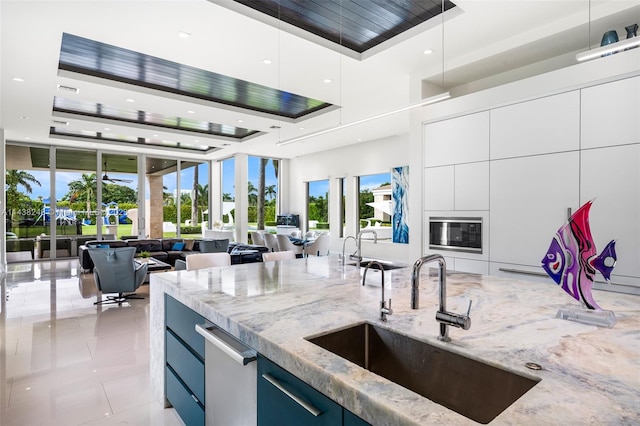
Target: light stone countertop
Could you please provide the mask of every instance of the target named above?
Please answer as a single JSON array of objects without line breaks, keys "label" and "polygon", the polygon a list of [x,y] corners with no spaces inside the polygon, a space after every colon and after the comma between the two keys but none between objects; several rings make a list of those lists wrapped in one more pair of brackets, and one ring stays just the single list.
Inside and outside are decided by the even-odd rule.
[{"label": "light stone countertop", "polygon": [[[151,372],[152,388],[158,400],[164,402],[164,292],[172,296],[357,415],[376,425],[431,424],[464,425],[477,423],[308,342],[304,338],[366,321],[491,364],[542,380],[489,424],[640,425],[640,297],[594,290],[594,298],[602,307],[616,312],[617,323],[611,330],[554,318],[558,309],[565,306],[577,306],[577,302],[555,285],[479,275],[452,273],[447,275],[447,309],[462,314],[472,298],[471,327],[468,331],[449,327],[451,342],[443,343],[437,340],[439,325],[435,320],[438,303],[437,270],[428,265],[421,268],[420,309],[410,310],[410,267],[386,272],[385,299],[392,298],[393,313],[385,324],[379,320],[380,272],[369,270],[366,286],[360,285],[361,271],[353,266],[342,266],[336,257],[311,258],[284,262],[243,264],[224,268],[151,274]],[[541,371],[531,371],[524,366],[529,361],[543,366]]]}]

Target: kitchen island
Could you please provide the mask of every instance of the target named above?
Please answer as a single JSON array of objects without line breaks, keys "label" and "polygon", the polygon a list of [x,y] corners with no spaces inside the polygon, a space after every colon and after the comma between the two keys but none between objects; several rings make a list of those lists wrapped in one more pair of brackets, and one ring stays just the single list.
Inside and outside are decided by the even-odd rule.
[{"label": "kitchen island", "polygon": [[[450,327],[451,342],[438,342],[439,325],[435,320],[438,303],[437,271],[426,266],[421,270],[420,309],[410,309],[411,267],[386,271],[385,299],[391,298],[393,311],[386,323],[379,320],[380,272],[368,271],[366,286],[361,285],[362,271],[354,266],[342,266],[336,257],[316,257],[281,262],[245,264],[222,268],[153,274],[150,285],[151,375],[153,392],[160,403],[166,403],[164,392],[164,294],[174,298],[361,418],[374,425],[434,424],[461,425],[477,423],[315,345],[306,338],[359,323],[368,322],[486,363],[538,380],[536,385],[494,419],[490,424],[567,424],[640,424],[640,297],[607,292],[594,292],[594,297],[603,308],[615,311],[617,323],[611,330],[554,318],[559,307],[578,304],[555,285],[468,274],[452,273],[447,274],[447,308],[453,312],[466,312],[469,300],[473,300],[471,328],[466,331]],[[524,366],[528,363],[538,364],[543,368],[535,372]]]}]

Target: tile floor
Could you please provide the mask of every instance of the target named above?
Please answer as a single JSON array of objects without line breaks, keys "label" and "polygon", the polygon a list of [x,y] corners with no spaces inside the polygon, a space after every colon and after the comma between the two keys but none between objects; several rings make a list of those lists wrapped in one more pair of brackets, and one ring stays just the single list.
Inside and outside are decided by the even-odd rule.
[{"label": "tile floor", "polygon": [[93,305],[99,297],[92,274],[80,274],[76,259],[51,262],[10,264],[0,284],[0,426],[37,425],[183,425],[173,409],[165,409],[152,396],[150,387],[149,360],[149,311],[148,286],[142,286],[137,293],[148,296],[141,300],[132,300],[121,305]]}]

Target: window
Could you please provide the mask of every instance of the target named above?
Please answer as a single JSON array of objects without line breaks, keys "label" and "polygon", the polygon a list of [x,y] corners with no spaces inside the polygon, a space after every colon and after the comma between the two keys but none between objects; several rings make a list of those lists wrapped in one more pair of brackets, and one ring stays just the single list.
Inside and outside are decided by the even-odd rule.
[{"label": "window", "polygon": [[366,175],[358,177],[359,200],[358,205],[359,231],[360,230],[373,228],[378,235],[378,239],[391,239],[392,194],[391,181],[391,176],[389,172],[371,175]]},{"label": "window", "polygon": [[312,231],[327,231],[329,228],[329,180],[322,180],[318,181],[312,181],[307,183],[307,230]]},{"label": "window", "polygon": [[255,226],[255,229],[265,229],[266,226],[275,226],[277,217],[278,177],[279,160],[275,159],[249,156],[248,161],[248,221],[251,227]]}]

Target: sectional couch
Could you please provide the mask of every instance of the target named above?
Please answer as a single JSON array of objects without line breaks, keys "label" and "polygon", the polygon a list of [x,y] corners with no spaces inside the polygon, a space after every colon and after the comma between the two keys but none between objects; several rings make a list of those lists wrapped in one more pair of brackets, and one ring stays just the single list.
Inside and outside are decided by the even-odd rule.
[{"label": "sectional couch", "polygon": [[[94,266],[87,249],[90,247],[105,246],[112,247],[136,247],[136,255],[144,251],[149,252],[150,256],[158,260],[174,266],[177,259],[182,259],[190,253],[200,253],[200,240],[173,238],[165,239],[140,239],[89,241],[78,248],[78,258],[80,267],[83,272],[88,272],[92,271]],[[228,247],[228,252],[234,255],[234,251],[253,250],[257,250],[255,252],[232,257],[233,263],[242,263],[257,262],[261,261],[261,253],[268,250],[266,247],[248,245],[237,243],[231,243]],[[175,243],[184,243],[184,247],[178,251]]]}]

